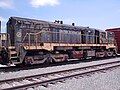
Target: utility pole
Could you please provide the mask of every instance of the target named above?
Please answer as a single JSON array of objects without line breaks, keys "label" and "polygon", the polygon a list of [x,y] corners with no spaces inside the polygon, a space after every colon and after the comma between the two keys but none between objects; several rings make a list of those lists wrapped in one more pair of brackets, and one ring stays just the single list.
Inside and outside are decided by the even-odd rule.
[{"label": "utility pole", "polygon": [[0,34],[1,32],[1,20],[0,22]]},{"label": "utility pole", "polygon": [[[0,35],[0,49],[1,51],[2,43],[2,38],[1,40],[2,36]],[[1,20],[0,22],[0,32],[1,34]]]}]

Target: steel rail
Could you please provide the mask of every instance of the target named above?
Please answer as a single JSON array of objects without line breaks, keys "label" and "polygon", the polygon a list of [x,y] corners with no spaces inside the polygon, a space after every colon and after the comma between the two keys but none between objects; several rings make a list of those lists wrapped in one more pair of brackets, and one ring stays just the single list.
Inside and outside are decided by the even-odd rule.
[{"label": "steel rail", "polygon": [[[97,69],[88,71],[82,73],[70,75],[57,78],[43,81],[33,83],[19,86],[12,87],[3,89],[1,90],[13,90],[21,89],[25,88],[23,89],[30,87],[36,86],[49,83],[56,81],[58,81],[68,78],[72,77],[86,74],[99,71],[104,70],[111,68],[120,66],[120,64],[119,65],[115,65],[107,67],[101,69]],[[93,68],[97,66],[105,65],[109,64],[107,65],[115,63],[120,63],[120,62],[120,61],[118,61],[114,62],[116,61],[112,62],[100,64],[90,66],[78,68],[66,70],[53,72],[49,73],[42,74],[38,75],[30,76],[23,77],[11,79],[0,81],[0,83],[12,81],[18,80],[17,81],[24,79],[33,78],[47,75],[51,75],[60,73],[72,71],[77,70],[89,68],[93,67]]]},{"label": "steel rail", "polygon": [[101,69],[95,70],[93,70],[86,72],[78,74],[71,75],[63,77],[52,79],[40,82],[38,82],[30,84],[23,85],[9,88],[3,89],[1,90],[26,90],[24,89],[35,87],[46,84],[50,84],[50,83],[59,81],[67,79],[73,77],[82,75],[86,74],[93,73],[100,71],[106,70],[112,68],[119,67],[120,65],[116,65],[116,66],[109,67]]},{"label": "steel rail", "polygon": [[60,71],[62,70],[53,72],[46,73],[35,75],[22,77],[9,79],[4,80],[0,80],[0,83],[11,81],[13,81],[17,79],[18,80],[26,78],[31,78],[39,76],[46,76],[47,75],[60,73],[65,72],[73,71],[83,69],[94,67],[108,64],[119,63],[120,61],[112,61],[114,62],[109,62],[105,63],[92,65],[88,66],[80,67],[81,68],[76,68],[64,70]]}]

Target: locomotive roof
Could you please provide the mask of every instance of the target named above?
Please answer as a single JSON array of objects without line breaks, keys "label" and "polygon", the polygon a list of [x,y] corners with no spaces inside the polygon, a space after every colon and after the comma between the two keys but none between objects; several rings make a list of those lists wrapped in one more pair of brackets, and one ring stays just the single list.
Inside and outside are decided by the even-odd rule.
[{"label": "locomotive roof", "polygon": [[90,28],[88,27],[76,26],[65,24],[56,23],[47,21],[40,20],[32,19],[25,18],[17,17],[10,17],[10,19],[14,19],[21,22],[22,21],[28,23],[28,24],[32,22],[32,23],[41,24],[44,26],[44,25],[48,27],[60,28],[65,29],[79,30],[89,30],[87,29],[92,30],[97,30],[101,31],[98,29]]}]

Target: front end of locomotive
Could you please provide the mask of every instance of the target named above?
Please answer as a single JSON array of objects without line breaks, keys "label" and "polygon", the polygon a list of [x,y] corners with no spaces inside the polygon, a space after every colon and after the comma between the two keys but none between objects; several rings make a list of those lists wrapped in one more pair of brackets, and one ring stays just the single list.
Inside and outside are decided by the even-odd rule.
[{"label": "front end of locomotive", "polygon": [[[23,64],[36,64],[43,63],[48,59],[50,55],[48,55],[49,52],[43,48],[42,47],[45,41],[46,40],[48,40],[45,37],[46,34],[44,32],[42,33],[39,31],[44,30],[44,31],[48,30],[48,24],[46,24],[46,22],[41,21],[40,23],[36,21],[34,21],[30,19],[21,18],[17,17],[11,17],[8,22],[7,25],[7,32],[10,36],[10,42],[11,40],[10,44],[11,43],[9,47],[8,46],[9,52],[9,58],[10,62],[16,65]],[[45,25],[46,26],[41,26],[41,25]],[[44,38],[44,42],[42,42],[43,40]],[[46,28],[43,28],[44,27]]]}]

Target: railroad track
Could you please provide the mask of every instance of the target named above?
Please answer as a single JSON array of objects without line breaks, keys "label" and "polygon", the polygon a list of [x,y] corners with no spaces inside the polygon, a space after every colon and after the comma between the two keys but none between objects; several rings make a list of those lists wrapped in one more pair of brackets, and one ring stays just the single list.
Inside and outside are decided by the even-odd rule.
[{"label": "railroad track", "polygon": [[[112,62],[106,63],[94,65],[85,67],[77,68],[67,70],[59,71],[48,73],[36,75],[23,77],[11,79],[4,80],[0,81],[0,90],[24,90],[29,88],[33,88],[38,86],[52,84],[57,82],[62,81],[69,78],[82,76],[85,75],[101,71],[108,70],[108,69],[120,66],[120,61],[116,61]],[[3,86],[7,85],[7,87],[5,87]]]}]

